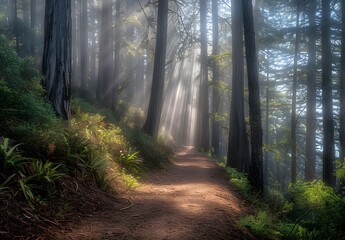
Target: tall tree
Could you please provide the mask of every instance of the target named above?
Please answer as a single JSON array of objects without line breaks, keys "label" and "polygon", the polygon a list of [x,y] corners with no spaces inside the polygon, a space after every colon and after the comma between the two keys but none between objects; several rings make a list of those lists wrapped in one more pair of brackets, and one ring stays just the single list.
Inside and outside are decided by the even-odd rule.
[{"label": "tall tree", "polygon": [[80,15],[80,73],[81,89],[85,89],[87,85],[88,75],[88,10],[87,6],[88,1],[87,0],[84,0],[80,1],[81,6],[80,9],[81,14]]},{"label": "tall tree", "polygon": [[197,127],[198,138],[197,139],[197,144],[199,148],[205,151],[209,150],[209,106],[208,83],[208,66],[207,43],[207,0],[199,0],[200,10],[200,69],[200,76],[199,95]]},{"label": "tall tree", "polygon": [[219,78],[219,69],[218,65],[217,56],[219,53],[219,34],[218,19],[219,21],[218,14],[218,0],[212,0],[212,53],[213,57],[212,66],[212,75],[213,79],[212,80],[214,85],[212,95],[212,113],[213,117],[212,126],[212,145],[214,152],[215,156],[219,156],[220,127],[216,117],[219,111],[219,102],[220,96],[218,88]]},{"label": "tall tree", "polygon": [[[30,44],[31,35],[30,31],[26,30],[21,34],[22,38],[21,42],[22,48],[22,50],[21,51],[23,56],[27,56],[30,55],[31,51],[31,42]],[[21,6],[22,8],[22,19],[23,23],[25,23],[29,25],[30,21],[30,1],[28,0],[22,0]],[[29,29],[29,26],[28,27]]]},{"label": "tall tree", "polygon": [[296,0],[297,7],[296,12],[296,32],[295,36],[294,57],[293,75],[292,92],[292,99],[291,122],[291,140],[290,138],[291,144],[291,182],[294,183],[296,182],[297,174],[297,117],[296,113],[297,97],[297,73],[298,55],[299,47],[300,29],[299,31],[300,23],[300,1]]},{"label": "tall tree", "polygon": [[246,55],[247,71],[248,75],[249,105],[250,124],[251,140],[251,160],[249,168],[249,173],[248,177],[255,191],[261,194],[263,193],[263,172],[262,139],[261,113],[260,104],[259,85],[257,59],[257,54],[256,49],[254,28],[253,13],[252,0],[243,0],[243,14],[244,34]]},{"label": "tall tree", "polygon": [[31,0],[30,3],[30,26],[31,30],[30,47],[30,54],[33,56],[37,55],[36,54],[36,0]]},{"label": "tall tree", "polygon": [[113,43],[112,14],[113,0],[103,0],[102,2],[101,31],[100,35],[99,58],[99,70],[96,96],[98,101],[105,107],[111,108],[113,101],[113,81]]},{"label": "tall tree", "polygon": [[[345,104],[344,106],[345,100],[345,0],[342,0],[341,3],[342,16],[341,43],[341,56],[340,77],[340,128],[339,137],[340,141],[340,159],[344,159],[345,157]],[[344,187],[345,183],[342,183]]]},{"label": "tall tree", "polygon": [[13,35],[15,39],[16,45],[16,50],[18,54],[19,52],[19,39],[18,18],[18,4],[17,0],[13,0],[12,3],[12,9],[13,13],[12,17],[13,23]]},{"label": "tall tree", "polygon": [[114,85],[113,94],[115,98],[115,104],[117,104],[117,98],[116,98],[118,94],[117,90],[118,88],[122,83],[123,66],[121,62],[121,56],[120,54],[122,46],[122,41],[123,29],[121,8],[121,4],[122,0],[117,0],[115,6],[115,12],[116,10],[115,17],[115,33],[114,37],[115,41],[114,47],[115,45],[114,64],[114,78],[115,82]]},{"label": "tall tree", "polygon": [[45,81],[45,87],[48,98],[52,103],[57,115],[66,119],[70,119],[70,100],[71,78],[71,4],[70,0],[46,0],[45,5],[45,16],[44,39],[44,48],[42,66],[43,73],[46,78]]},{"label": "tall tree", "polygon": [[309,0],[308,19],[309,19],[308,40],[308,62],[307,85],[307,113],[306,136],[306,142],[305,175],[305,181],[311,181],[315,179],[315,173],[316,151],[315,149],[316,145],[316,47],[317,29],[315,17],[316,13],[316,0]]},{"label": "tall tree", "polygon": [[322,98],[323,120],[323,181],[330,186],[335,186],[334,169],[334,133],[333,110],[332,87],[332,64],[330,24],[330,0],[322,0],[321,32],[322,56]]},{"label": "tall tree", "polygon": [[169,0],[159,0],[158,3],[157,31],[155,52],[154,59],[154,63],[152,84],[148,111],[146,121],[143,127],[144,131],[148,134],[155,137],[159,134],[158,133],[161,115],[163,103],[163,98],[165,75],[165,64],[166,50],[167,34],[168,12]]},{"label": "tall tree", "polygon": [[227,166],[230,166],[242,172],[248,172],[250,159],[249,154],[249,146],[246,130],[244,107],[244,74],[243,51],[243,24],[242,1],[232,0],[232,41],[232,95],[231,99],[230,122],[229,140],[227,160]]}]

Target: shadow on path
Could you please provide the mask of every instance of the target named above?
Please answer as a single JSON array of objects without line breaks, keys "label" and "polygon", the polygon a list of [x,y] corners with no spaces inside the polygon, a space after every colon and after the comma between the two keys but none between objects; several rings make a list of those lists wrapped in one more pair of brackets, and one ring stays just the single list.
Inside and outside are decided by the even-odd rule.
[{"label": "shadow on path", "polygon": [[238,224],[241,217],[249,212],[238,195],[229,185],[223,169],[204,155],[194,152],[191,147],[183,147],[178,151],[174,163],[168,166],[166,170],[150,174],[147,181],[137,189],[126,196],[133,202],[133,206],[125,211],[110,211],[93,215],[80,221],[79,226],[73,226],[73,231],[65,231],[63,239],[145,239],[149,240],[160,239],[209,239],[213,240],[220,239],[256,239],[245,229],[240,228]]}]

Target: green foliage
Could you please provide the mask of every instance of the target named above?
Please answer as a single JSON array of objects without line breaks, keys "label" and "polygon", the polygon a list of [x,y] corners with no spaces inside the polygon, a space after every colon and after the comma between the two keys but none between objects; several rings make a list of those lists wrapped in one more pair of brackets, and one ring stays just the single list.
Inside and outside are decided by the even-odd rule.
[{"label": "green foliage", "polygon": [[344,224],[345,202],[344,198],[338,195],[333,188],[326,186],[322,181],[314,181],[305,183],[299,182],[289,187],[290,200],[289,202],[293,203],[293,208],[289,215],[290,218],[295,220],[296,225],[301,225],[307,231],[297,232],[293,234],[299,238],[306,238],[310,232],[315,239],[336,239],[344,235],[343,228]]},{"label": "green foliage", "polygon": [[104,121],[104,117],[99,114],[81,113],[79,111],[71,121],[71,125],[76,135],[88,140],[97,150],[107,152],[114,156],[119,155],[121,150],[126,149],[128,144],[125,138],[122,133],[122,131],[119,127],[114,124],[108,123]]},{"label": "green foliage", "polygon": [[43,79],[39,72],[34,65],[33,60],[29,58],[22,58],[18,57],[16,53],[12,47],[8,43],[6,39],[2,36],[0,36],[0,67],[1,65],[0,74],[0,80],[4,80],[8,85],[12,89],[14,89],[19,92],[32,92],[35,94],[41,94],[44,92],[40,84]]},{"label": "green foliage", "polygon": [[134,107],[129,107],[122,118],[121,121],[122,122],[126,125],[133,128],[142,126],[145,120],[145,115],[144,111],[140,108]]},{"label": "green foliage", "polygon": [[161,168],[169,161],[169,157],[172,156],[173,152],[171,148],[160,139],[156,139],[150,136],[145,133],[140,129],[128,129],[124,132],[129,142],[139,151],[140,155],[143,159],[143,163],[150,168]]},{"label": "green foliage", "polygon": [[69,172],[73,174],[74,176],[78,176],[83,178],[88,177],[92,177],[96,181],[98,181],[98,173],[105,170],[106,164],[106,154],[93,148],[91,143],[89,140],[77,135],[74,128],[70,130],[65,132],[65,138],[67,145],[67,149],[68,149],[65,163],[68,168]]},{"label": "green foliage", "polygon": [[65,175],[60,169],[62,165],[60,164],[55,164],[49,161],[43,162],[42,160],[38,160],[34,159],[30,163],[26,163],[19,172],[20,177],[18,180],[23,193],[30,206],[34,208],[36,204],[44,204],[47,199],[50,199],[56,195],[57,191],[56,184],[59,179]]},{"label": "green foliage", "polygon": [[129,148],[128,151],[124,152],[121,151],[121,153],[117,160],[122,168],[126,169],[127,170],[131,173],[136,174],[143,172],[142,159],[138,158],[139,151],[133,152],[131,148]]},{"label": "green foliage", "polygon": [[3,138],[2,143],[0,146],[0,174],[6,174],[6,171],[16,168],[18,165],[27,160],[25,159],[27,158],[22,157],[20,153],[16,151],[18,147],[21,144],[18,144],[12,147],[10,147],[8,138]]},{"label": "green foliage", "polygon": [[1,166],[0,173],[4,181],[1,187],[1,191],[4,191],[8,189],[7,185],[14,189],[21,190],[29,205],[33,208],[38,204],[42,204],[46,200],[54,197],[57,192],[56,184],[59,179],[65,175],[61,170],[62,164],[55,164],[49,161],[44,161],[36,159],[24,157],[18,150],[19,143],[11,148],[9,145],[9,139],[5,138],[0,146]]},{"label": "green foliage", "polygon": [[3,37],[0,37],[0,125],[0,131],[2,135],[10,136],[23,143],[28,142],[34,145],[40,145],[41,133],[48,129],[50,132],[53,126],[59,127],[59,121],[56,117],[52,107],[43,97],[44,91],[41,84],[43,78],[35,67],[31,59],[25,59],[19,58],[15,52]]},{"label": "green foliage", "polygon": [[276,229],[275,219],[266,211],[259,211],[256,216],[250,215],[245,217],[240,220],[240,225],[242,226],[249,227],[251,230],[256,236],[265,237],[269,236],[273,237],[282,237],[282,236]]},{"label": "green foliage", "polygon": [[[337,166],[336,171],[336,175],[340,180],[343,184],[345,181],[345,158],[340,160],[339,160],[336,162]],[[344,188],[343,190],[345,190]]]},{"label": "green foliage", "polygon": [[[95,103],[95,101],[92,96],[90,96],[86,94],[88,93],[78,91],[79,94],[75,97],[73,97],[72,102],[72,108],[75,113],[76,111],[76,115],[81,112],[93,115],[97,114],[103,116],[103,120],[105,120],[109,122],[113,122],[117,119],[116,118],[111,110],[98,106]],[[87,95],[87,99],[84,98],[85,95]],[[79,95],[80,97],[77,96]]]},{"label": "green foliage", "polygon": [[250,197],[250,193],[251,187],[249,181],[247,177],[244,173],[239,172],[235,169],[234,168],[226,167],[225,169],[229,178],[231,183],[238,189],[240,190],[243,195],[247,198]]},{"label": "green foliage", "polygon": [[127,189],[134,189],[139,186],[138,180],[134,176],[130,174],[126,174],[125,172],[122,172],[122,178],[124,182]]}]

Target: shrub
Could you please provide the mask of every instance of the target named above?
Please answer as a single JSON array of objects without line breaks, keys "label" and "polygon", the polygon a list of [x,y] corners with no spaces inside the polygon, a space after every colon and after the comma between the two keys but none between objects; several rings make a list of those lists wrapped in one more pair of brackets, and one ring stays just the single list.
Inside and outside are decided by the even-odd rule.
[{"label": "shrub", "polygon": [[145,133],[140,129],[136,128],[137,129],[128,129],[124,132],[129,142],[139,151],[140,155],[143,159],[143,163],[150,168],[161,168],[169,161],[169,157],[172,156],[173,152],[171,148],[166,144],[158,139],[158,140],[150,136]]},{"label": "shrub", "polygon": [[17,194],[16,192],[21,191],[30,206],[34,208],[38,205],[44,203],[45,201],[54,197],[57,192],[56,184],[59,178],[63,177],[64,175],[63,171],[60,171],[62,165],[53,163],[49,161],[44,161],[37,159],[24,157],[18,150],[19,143],[11,148],[9,145],[9,139],[5,138],[0,146],[0,159],[1,165],[0,174],[4,181],[2,184],[2,191],[8,189],[7,186],[11,186],[11,192]]},{"label": "shrub", "polygon": [[251,188],[249,181],[247,177],[244,173],[239,172],[235,169],[234,168],[226,167],[225,169],[229,178],[229,180],[232,184],[234,186],[241,191],[242,194],[247,198],[251,197],[250,196],[250,192]]},{"label": "shrub", "polygon": [[296,234],[295,235],[300,238],[308,237],[308,233],[313,233],[314,239],[336,239],[341,237],[339,236],[344,236],[343,227],[345,223],[344,219],[345,207],[345,202],[343,198],[335,192],[333,188],[326,186],[322,181],[315,181],[311,182],[299,182],[289,187],[290,201],[294,205],[290,214],[290,218],[295,220],[296,225],[300,225],[307,230]]}]

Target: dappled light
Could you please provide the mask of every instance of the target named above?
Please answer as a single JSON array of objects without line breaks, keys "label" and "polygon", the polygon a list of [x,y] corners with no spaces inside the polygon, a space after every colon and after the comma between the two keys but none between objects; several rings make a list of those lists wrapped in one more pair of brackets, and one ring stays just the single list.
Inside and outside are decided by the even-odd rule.
[{"label": "dappled light", "polygon": [[294,239],[345,239],[345,0],[320,0],[298,1],[272,0],[155,0],[0,0],[0,239],[42,239],[147,240]]},{"label": "dappled light", "polygon": [[[237,194],[232,193],[222,175],[222,169],[206,157],[195,152],[189,148],[185,148],[177,153],[178,157],[173,165],[165,171],[164,175],[157,173],[150,174],[150,178],[133,192],[124,195],[133,202],[133,206],[124,211],[106,213],[94,217],[102,219],[102,226],[94,219],[86,217],[82,224],[73,228],[73,232],[64,236],[76,236],[80,237],[87,236],[92,232],[94,236],[106,236],[110,238],[149,239],[207,239],[211,236],[215,239],[227,238],[226,232],[237,238],[255,239],[250,235],[237,227],[237,217],[246,214],[247,209],[241,207],[242,203]],[[226,224],[227,229],[220,230]],[[186,170],[185,166],[190,166]]]}]

